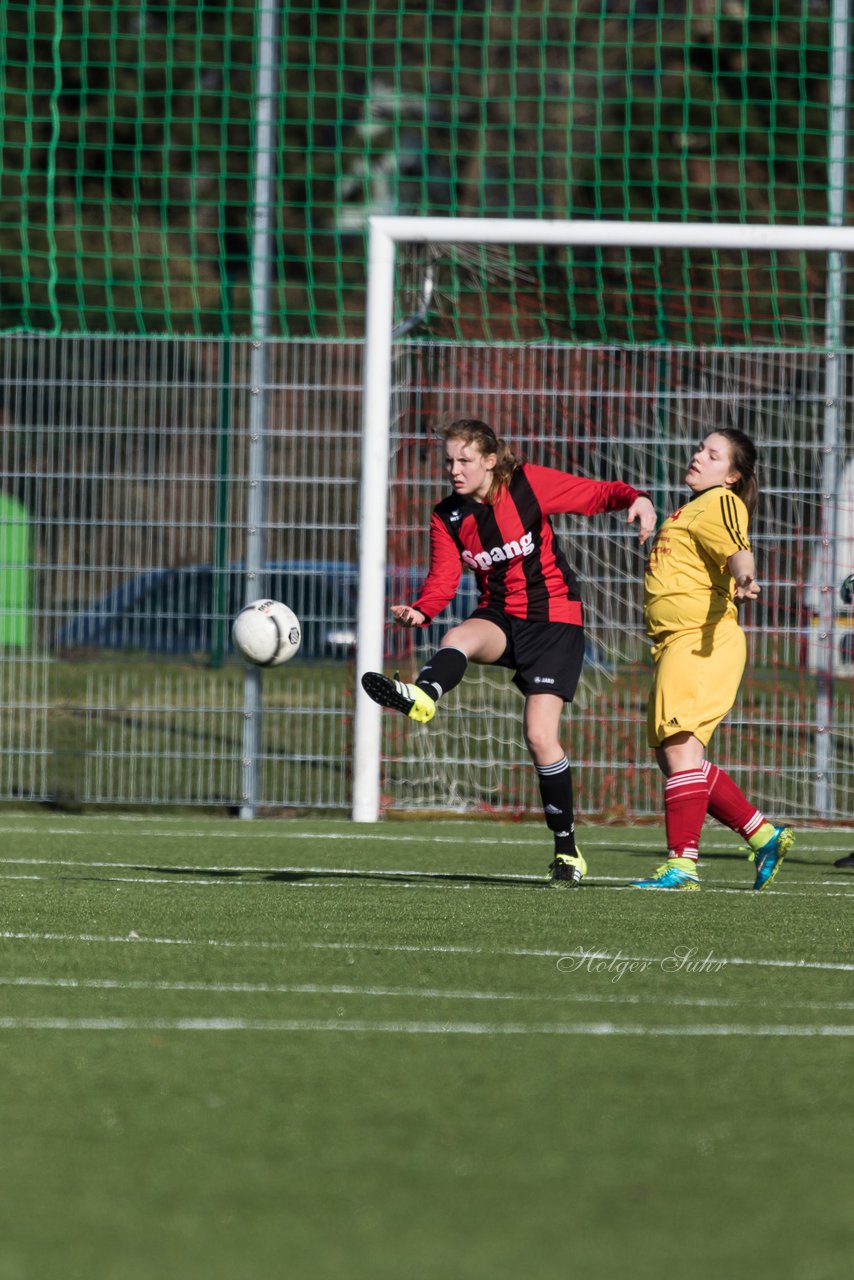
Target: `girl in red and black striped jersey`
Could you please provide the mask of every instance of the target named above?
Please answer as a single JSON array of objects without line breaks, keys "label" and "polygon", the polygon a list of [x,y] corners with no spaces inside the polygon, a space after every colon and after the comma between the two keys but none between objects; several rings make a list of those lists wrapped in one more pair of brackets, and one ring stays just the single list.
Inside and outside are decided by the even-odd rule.
[{"label": "girl in red and black striped jersey", "polygon": [[430,568],[421,592],[414,603],[393,605],[391,612],[399,626],[417,627],[426,625],[454,599],[464,565],[475,573],[480,597],[473,615],[447,633],[412,685],[371,671],[362,676],[362,686],[375,703],[396,709],[423,724],[433,718],[438,700],[461,682],[469,661],[511,668],[524,699],[523,734],[538,776],[546,822],[554,837],[553,878],[577,885],[588,869],[575,844],[573,795],[570,766],[559,739],[559,723],[564,704],[573,700],[584,656],[583,612],[576,578],[554,534],[550,516],[559,513],[594,514],[627,509],[629,522],[638,521],[640,542],[645,543],[655,529],[655,511],[648,497],[626,483],[589,480],[546,467],[521,463],[485,422],[461,418],[444,429],[446,466],[453,492],[435,506],[430,523]]}]

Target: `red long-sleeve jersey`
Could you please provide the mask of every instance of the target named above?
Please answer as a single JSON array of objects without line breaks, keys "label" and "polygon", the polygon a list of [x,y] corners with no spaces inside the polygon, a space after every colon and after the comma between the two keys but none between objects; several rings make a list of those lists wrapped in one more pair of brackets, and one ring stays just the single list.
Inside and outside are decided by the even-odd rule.
[{"label": "red long-sleeve jersey", "polygon": [[430,568],[421,592],[413,606],[430,621],[454,599],[464,564],[475,572],[479,594],[477,609],[498,608],[507,615],[534,621],[556,621],[582,625],[583,613],[576,578],[556,538],[549,516],[560,513],[593,514],[627,509],[641,493],[626,483],[589,480],[543,466],[524,464],[514,470],[508,487],[493,505],[478,502],[469,496],[449,495],[434,507],[430,525]]}]

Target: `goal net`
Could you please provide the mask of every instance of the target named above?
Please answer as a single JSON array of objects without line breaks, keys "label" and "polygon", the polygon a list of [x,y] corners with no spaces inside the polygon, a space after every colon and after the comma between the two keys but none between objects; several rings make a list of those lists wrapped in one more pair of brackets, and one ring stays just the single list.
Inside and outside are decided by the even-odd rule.
[{"label": "goal net", "polygon": [[[742,781],[759,807],[788,818],[850,818],[854,610],[840,599],[839,583],[854,567],[853,431],[845,421],[852,356],[833,323],[842,249],[854,247],[849,231],[768,228],[545,224],[553,242],[512,243],[522,223],[442,224],[419,230],[416,219],[382,219],[370,288],[366,377],[359,666],[414,676],[449,625],[469,615],[475,604],[473,576],[466,571],[453,606],[424,630],[402,630],[389,622],[388,605],[414,599],[427,568],[429,512],[446,490],[440,427],[457,416],[483,418],[525,459],[598,479],[624,479],[651,494],[661,520],[685,501],[684,475],[693,445],[715,427],[738,426],[757,441],[761,502],[750,532],[763,589],[760,600],[740,611],[749,646],[748,668],[736,707],[715,735],[714,758]],[[575,772],[580,814],[608,818],[654,816],[660,812],[660,780],[645,739],[645,708],[652,667],[640,612],[645,554],[620,513],[592,518],[558,517],[552,522],[582,585],[587,635],[586,662],[578,695],[564,722],[563,738]],[[368,820],[384,809],[525,813],[539,808],[537,785],[521,735],[522,700],[506,670],[473,666],[427,728],[375,712],[366,699],[357,706],[354,817]],[[589,296],[588,313],[560,311],[570,273],[574,298]],[[578,234],[602,238],[578,247]]]}]

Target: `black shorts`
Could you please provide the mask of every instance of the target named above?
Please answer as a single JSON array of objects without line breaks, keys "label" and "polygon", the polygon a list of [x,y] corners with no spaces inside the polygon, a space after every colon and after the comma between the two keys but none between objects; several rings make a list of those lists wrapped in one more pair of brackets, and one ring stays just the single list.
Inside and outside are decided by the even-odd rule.
[{"label": "black shorts", "polygon": [[584,628],[579,625],[560,622],[533,622],[509,616],[500,611],[487,608],[474,613],[471,617],[490,621],[501,629],[507,640],[507,646],[502,656],[493,665],[515,670],[513,682],[523,694],[549,693],[560,697],[566,702],[572,702],[580,676],[584,658],[585,645]]}]

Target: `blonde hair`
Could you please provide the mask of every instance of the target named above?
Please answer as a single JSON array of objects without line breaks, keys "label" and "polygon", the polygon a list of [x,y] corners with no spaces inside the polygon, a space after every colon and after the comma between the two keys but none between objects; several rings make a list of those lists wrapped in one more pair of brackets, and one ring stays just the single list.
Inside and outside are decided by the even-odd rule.
[{"label": "blonde hair", "polygon": [[492,428],[484,422],[476,419],[460,418],[442,428],[441,433],[445,440],[461,440],[467,444],[476,446],[483,457],[495,453],[497,460],[492,475],[491,486],[485,500],[490,505],[494,503],[508,487],[513,472],[519,467],[520,463],[508,445],[496,436]]}]

